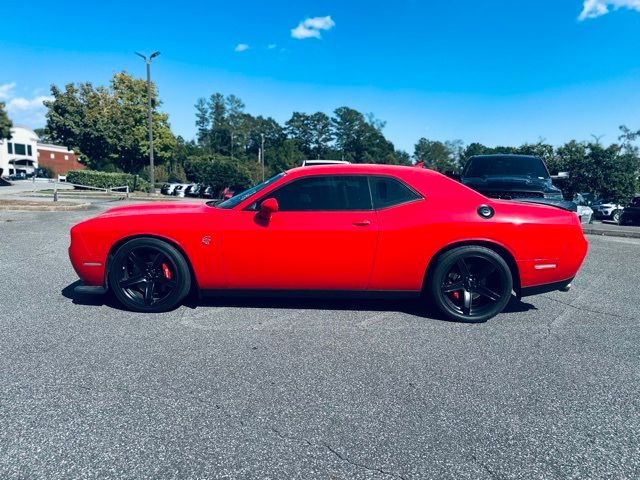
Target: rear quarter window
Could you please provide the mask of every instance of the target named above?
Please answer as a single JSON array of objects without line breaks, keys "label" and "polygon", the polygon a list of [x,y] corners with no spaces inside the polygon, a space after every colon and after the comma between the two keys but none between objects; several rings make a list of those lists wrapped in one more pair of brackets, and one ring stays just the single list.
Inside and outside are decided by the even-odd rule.
[{"label": "rear quarter window", "polygon": [[414,201],[423,198],[406,184],[398,179],[390,177],[378,177],[374,176],[370,178],[373,203],[375,209],[382,209]]}]

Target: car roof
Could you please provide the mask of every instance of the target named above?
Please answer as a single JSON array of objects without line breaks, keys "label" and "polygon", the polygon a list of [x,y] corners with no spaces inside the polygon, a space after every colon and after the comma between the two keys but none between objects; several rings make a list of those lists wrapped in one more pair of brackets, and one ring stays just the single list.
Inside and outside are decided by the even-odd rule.
[{"label": "car roof", "polygon": [[371,175],[382,174],[402,176],[417,172],[423,172],[428,175],[441,175],[434,171],[413,166],[405,166],[381,164],[329,164],[327,165],[317,165],[312,169],[305,167],[298,167],[288,170],[286,174],[305,175],[336,174],[367,174]]}]

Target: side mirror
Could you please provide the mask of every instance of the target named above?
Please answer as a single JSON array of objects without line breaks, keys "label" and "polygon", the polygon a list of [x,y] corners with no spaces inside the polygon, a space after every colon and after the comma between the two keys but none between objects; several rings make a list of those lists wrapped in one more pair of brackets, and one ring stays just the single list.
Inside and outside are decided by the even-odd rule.
[{"label": "side mirror", "polygon": [[554,180],[564,180],[569,178],[570,177],[569,172],[558,172],[558,174],[556,175],[551,175],[551,178]]},{"label": "side mirror", "polygon": [[266,198],[261,204],[259,213],[260,217],[267,221],[270,220],[272,214],[278,211],[279,207],[277,200],[274,198]]}]

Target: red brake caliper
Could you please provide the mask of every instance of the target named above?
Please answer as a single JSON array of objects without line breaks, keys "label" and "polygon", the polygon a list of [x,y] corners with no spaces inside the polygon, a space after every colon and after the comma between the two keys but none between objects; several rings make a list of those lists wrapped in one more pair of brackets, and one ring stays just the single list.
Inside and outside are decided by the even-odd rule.
[{"label": "red brake caliper", "polygon": [[163,263],[162,265],[162,269],[165,277],[167,279],[171,279],[171,272],[167,264]]}]

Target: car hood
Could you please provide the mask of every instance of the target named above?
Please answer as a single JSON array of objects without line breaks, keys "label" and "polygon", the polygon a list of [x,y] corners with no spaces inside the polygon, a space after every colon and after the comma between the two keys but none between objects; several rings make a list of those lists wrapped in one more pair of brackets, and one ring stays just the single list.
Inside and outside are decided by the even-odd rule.
[{"label": "car hood", "polygon": [[207,208],[204,203],[194,202],[195,203],[178,201],[179,202],[170,202],[148,203],[120,206],[110,209],[98,216],[103,217],[129,216],[142,215],[175,214],[196,213],[203,212]]}]

